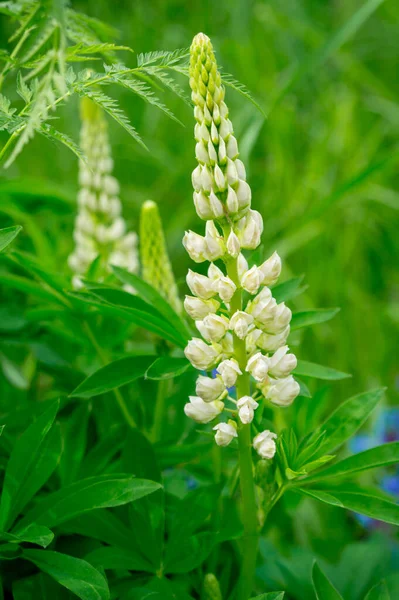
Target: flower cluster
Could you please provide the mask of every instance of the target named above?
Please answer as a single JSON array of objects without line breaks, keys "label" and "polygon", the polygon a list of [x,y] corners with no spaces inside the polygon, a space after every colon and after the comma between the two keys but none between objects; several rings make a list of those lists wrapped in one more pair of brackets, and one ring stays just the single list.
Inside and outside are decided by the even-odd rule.
[{"label": "flower cluster", "polygon": [[87,163],[81,162],[79,172],[78,213],[75,222],[74,236],[75,246],[74,252],[69,256],[68,263],[74,274],[73,283],[76,288],[81,286],[80,278],[86,274],[93,261],[98,257],[99,263],[96,269],[101,279],[106,275],[110,265],[117,265],[136,273],[138,269],[137,235],[133,232],[126,233],[126,223],[121,215],[122,209],[119,197],[119,185],[117,180],[111,175],[113,168],[106,121],[100,108],[87,98],[83,98],[81,102],[82,125],[81,130],[81,146],[87,158]]},{"label": "flower cluster", "polygon": [[[186,296],[184,306],[201,336],[190,340],[184,352],[193,366],[203,372],[216,370],[216,377],[198,376],[195,395],[185,407],[186,415],[200,423],[209,423],[219,416],[225,408],[225,400],[235,403],[234,417],[226,422],[218,422],[214,428],[216,444],[227,446],[237,435],[237,429],[252,422],[261,395],[276,405],[288,407],[299,393],[299,386],[291,374],[296,365],[296,359],[286,344],[290,329],[291,311],[284,303],[277,303],[269,286],[275,284],[281,272],[281,262],[277,252],[259,266],[249,266],[241,250],[255,248],[259,245],[263,227],[262,215],[251,209],[251,191],[246,179],[245,169],[238,157],[238,147],[224,99],[225,94],[210,40],[203,34],[197,34],[191,47],[190,77],[196,122],[195,129],[197,166],[193,173],[194,202],[198,215],[206,221],[204,237],[189,230],[184,236],[183,243],[191,258],[198,263],[210,261],[207,276],[188,270],[187,283],[192,295]],[[267,430],[260,433],[253,439],[253,446],[262,458],[272,458],[276,449],[275,434]],[[256,394],[239,397],[235,400],[229,396],[229,389],[251,375]],[[252,297],[243,308],[242,299],[245,291]],[[214,264],[219,259],[225,270]]]}]

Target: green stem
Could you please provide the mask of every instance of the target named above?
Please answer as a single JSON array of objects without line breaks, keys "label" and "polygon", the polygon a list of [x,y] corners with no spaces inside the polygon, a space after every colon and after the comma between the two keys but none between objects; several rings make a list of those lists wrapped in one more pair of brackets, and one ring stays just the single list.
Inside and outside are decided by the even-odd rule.
[{"label": "green stem", "polygon": [[[242,504],[242,519],[244,530],[242,541],[242,564],[238,587],[237,600],[247,600],[251,597],[255,572],[258,546],[258,533],[257,510],[253,470],[251,428],[251,424],[243,424],[239,422],[238,429],[240,484]],[[246,348],[245,339],[241,340],[234,333],[234,355],[239,364],[242,374],[236,381],[237,398],[250,394],[250,381],[249,374],[245,372],[246,364]],[[242,292],[240,285],[237,268],[237,258],[227,263],[227,275],[236,283],[237,289],[230,303],[230,313],[231,317],[237,310],[242,310]]]},{"label": "green stem", "polygon": [[[115,398],[126,421],[128,425],[132,428],[136,428],[137,426],[135,421],[133,417],[130,413],[127,407],[124,399],[119,389],[114,389],[113,391]],[[98,355],[104,366],[108,364],[109,362],[108,358],[99,344],[90,326],[86,320],[84,323],[84,327]]]},{"label": "green stem", "polygon": [[152,432],[152,438],[154,442],[161,440],[164,418],[165,408],[165,402],[168,395],[169,390],[169,386],[170,380],[161,380],[158,385],[155,408],[153,425]]}]

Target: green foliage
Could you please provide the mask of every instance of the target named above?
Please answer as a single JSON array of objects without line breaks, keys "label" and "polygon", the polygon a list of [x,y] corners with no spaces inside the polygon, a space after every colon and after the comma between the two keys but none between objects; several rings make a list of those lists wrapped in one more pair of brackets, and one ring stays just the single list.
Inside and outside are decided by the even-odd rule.
[{"label": "green foliage", "polygon": [[[265,216],[264,248],[250,265],[259,262],[277,248],[283,259],[282,282],[273,287],[273,296],[294,311],[289,345],[300,358],[295,375],[300,379],[301,397],[289,408],[260,404],[252,433],[268,429],[278,432],[276,457],[256,464],[260,549],[252,600],[311,599],[388,600],[399,596],[399,581],[395,569],[399,515],[395,497],[380,488],[397,475],[399,452],[395,434],[395,413],[386,413],[396,399],[397,253],[396,217],[397,105],[396,53],[399,12],[392,3],[370,0],[326,5],[321,2],[222,3],[212,6],[163,3],[134,2],[129,8],[100,1],[95,6],[101,21],[85,14],[90,5],[26,0],[0,3],[2,39],[11,38],[1,53],[0,106],[1,159],[8,164],[17,158],[0,183],[2,227],[0,231],[0,425],[0,596],[17,600],[91,598],[203,600],[204,577],[214,572],[223,599],[233,599],[243,552],[235,446],[215,448],[211,426],[199,428],[184,416],[183,408],[196,376],[182,352],[191,334],[166,274],[170,261],[182,298],[188,263],[181,246],[182,231],[195,228],[190,179],[193,163],[191,108],[187,82],[188,50],[147,52],[152,46],[186,47],[193,32],[201,29],[212,36],[224,67],[245,80],[267,120],[250,105],[248,89],[221,71],[225,86],[239,91],[229,105],[253,192],[254,208]],[[101,285],[89,271],[83,292],[72,291],[65,265],[71,250],[77,174],[75,155],[86,161],[78,143],[77,99],[88,96],[107,112],[124,215],[137,231],[141,206],[148,197],[158,200],[168,250],[160,264],[157,281],[114,266]],[[155,426],[159,396],[163,401],[160,431]],[[390,419],[382,437],[382,419]]]}]

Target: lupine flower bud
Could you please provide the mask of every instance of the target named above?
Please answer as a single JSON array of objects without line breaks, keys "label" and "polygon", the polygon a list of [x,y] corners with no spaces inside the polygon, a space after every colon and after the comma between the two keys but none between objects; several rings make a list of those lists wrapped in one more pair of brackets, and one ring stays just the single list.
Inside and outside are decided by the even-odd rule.
[{"label": "lupine flower bud", "polygon": [[234,359],[226,359],[220,363],[217,367],[217,371],[221,376],[224,383],[227,388],[229,388],[235,385],[238,376],[242,374],[237,361]]},{"label": "lupine flower bud", "polygon": [[205,317],[202,321],[196,321],[196,326],[199,331],[206,341],[210,342],[212,341],[216,342],[220,341],[226,333],[229,327],[229,320],[224,316],[220,315],[210,314]]},{"label": "lupine flower bud", "polygon": [[240,339],[244,339],[247,335],[249,326],[253,323],[253,316],[243,311],[236,311],[230,320],[230,327]]},{"label": "lupine flower bud", "polygon": [[209,198],[210,207],[211,211],[212,218],[218,219],[224,216],[224,211],[222,202],[221,202],[212,190],[211,190]]},{"label": "lupine flower bud", "polygon": [[219,342],[223,355],[230,356],[234,353],[234,342],[232,334],[229,332],[227,332],[223,339]]},{"label": "lupine flower bud", "polygon": [[215,362],[218,356],[218,352],[213,347],[208,345],[202,340],[198,338],[193,338],[188,343],[184,351],[186,357],[194,367],[200,370],[208,370]]},{"label": "lupine flower bud", "polygon": [[263,220],[259,212],[250,209],[245,216],[237,223],[237,234],[242,248],[253,249],[259,247],[261,235],[263,231]]},{"label": "lupine flower bud", "polygon": [[212,261],[216,260],[220,258],[224,255],[225,251],[224,243],[223,239],[220,235],[213,221],[207,221],[206,226],[206,232],[205,239],[207,248],[206,249],[206,260]]},{"label": "lupine flower bud", "polygon": [[252,375],[256,381],[261,382],[265,380],[267,376],[269,367],[268,358],[264,356],[259,352],[253,356],[249,359],[247,364],[246,371]]},{"label": "lupine flower bud", "polygon": [[275,353],[269,360],[269,373],[273,376],[278,378],[282,378],[287,377],[296,366],[297,364],[297,360],[294,354],[287,354],[288,350],[288,346],[283,346],[282,348],[278,349]]},{"label": "lupine flower bud", "polygon": [[[157,204],[149,200],[143,203],[140,216],[140,236],[141,242],[140,247],[141,257],[142,275],[143,279],[155,288],[169,303],[178,313],[182,313],[182,305],[169,257],[161,220]],[[127,234],[122,243],[122,248],[134,242],[128,237],[132,234]],[[113,260],[111,264],[119,264],[121,262]]]},{"label": "lupine flower bud", "polygon": [[213,215],[209,200],[203,191],[193,192],[193,199],[196,211],[199,217],[204,220],[208,220],[213,218]]},{"label": "lupine flower bud", "polygon": [[255,297],[253,301],[249,303],[247,307],[247,311],[253,316],[255,320],[261,320],[262,315],[269,314],[272,307],[276,305],[276,301],[273,299],[271,290],[265,286],[259,294]]},{"label": "lupine flower bud", "polygon": [[183,245],[188,253],[191,259],[195,262],[200,263],[205,261],[208,254],[208,247],[206,241],[204,237],[198,234],[191,231],[185,233],[183,240]]},{"label": "lupine flower bud", "polygon": [[220,377],[212,378],[200,375],[197,379],[196,386],[196,394],[202,398],[206,402],[211,402],[218,399],[225,390],[225,386],[222,379]]},{"label": "lupine flower bud", "polygon": [[274,440],[278,437],[276,434],[268,430],[265,430],[256,436],[253,441],[253,446],[256,451],[262,458],[266,458],[270,459],[273,458],[276,452],[276,445]]},{"label": "lupine flower bud", "polygon": [[199,320],[204,318],[210,313],[216,313],[220,305],[221,304],[214,299],[206,300],[190,296],[186,296],[184,303],[184,307],[189,316],[194,320]]},{"label": "lupine flower bud", "polygon": [[243,274],[241,278],[241,286],[247,291],[252,294],[256,294],[261,284],[263,279],[263,275],[259,268],[255,265]]},{"label": "lupine flower bud", "polygon": [[223,301],[229,303],[236,290],[236,286],[232,280],[227,276],[222,276],[214,285],[214,287],[220,297]]},{"label": "lupine flower bud", "polygon": [[199,423],[205,424],[211,421],[223,411],[224,405],[221,401],[204,402],[203,399],[197,396],[190,396],[189,398],[190,402],[185,405],[184,410],[186,415],[190,418]]},{"label": "lupine flower bud", "polygon": [[248,263],[243,254],[241,252],[237,258],[237,267],[238,273],[240,280],[241,280],[245,272],[248,271]]},{"label": "lupine flower bud", "polygon": [[233,439],[238,436],[236,428],[235,422],[229,419],[228,423],[219,423],[213,428],[216,432],[215,437],[216,445],[224,447],[230,444]]},{"label": "lupine flower bud", "polygon": [[210,299],[216,293],[212,285],[212,281],[207,277],[203,275],[196,273],[189,269],[186,279],[187,284],[193,294],[198,297],[204,299]]},{"label": "lupine flower bud", "polygon": [[263,276],[263,284],[267,286],[274,284],[277,280],[280,275],[281,271],[281,260],[277,252],[274,252],[272,256],[267,260],[259,267],[262,272]]},{"label": "lupine flower bud", "polygon": [[262,335],[262,331],[258,329],[252,329],[248,334],[246,338],[246,348],[247,354],[252,355],[257,349],[258,351],[257,342],[258,338]]},{"label": "lupine flower bud", "polygon": [[300,390],[300,386],[291,374],[290,376],[282,379],[272,380],[265,393],[266,398],[270,400],[274,404],[280,406],[289,406],[299,394]]},{"label": "lupine flower bud", "polygon": [[265,314],[265,318],[262,317],[261,322],[263,323],[265,331],[269,333],[276,334],[280,333],[285,330],[291,321],[292,313],[290,309],[283,302],[277,305],[275,304],[272,306],[269,314]]},{"label": "lupine flower bud", "polygon": [[267,352],[275,352],[280,347],[285,345],[287,339],[290,332],[290,327],[289,325],[280,333],[275,335],[266,333],[259,332],[262,334],[258,336],[256,340],[256,345],[261,349]]},{"label": "lupine flower bud", "polygon": [[222,270],[217,267],[214,263],[211,263],[208,269],[208,276],[214,284],[222,277],[224,276],[224,274]]},{"label": "lupine flower bud", "polygon": [[87,164],[79,163],[79,182],[81,189],[78,194],[78,214],[75,220],[74,240],[77,245],[67,262],[74,273],[73,286],[79,285],[80,277],[86,275],[93,260],[98,257],[96,265],[96,277],[100,282],[109,273],[111,264],[116,264],[132,272],[138,272],[137,234],[129,233],[129,244],[125,244],[126,223],[120,216],[122,209],[119,197],[119,185],[116,179],[110,175],[113,166],[108,139],[107,125],[102,110],[88,98],[82,98],[81,103],[81,146],[87,157]]},{"label": "lupine flower bud", "polygon": [[233,257],[237,257],[240,252],[240,244],[239,240],[237,236],[232,229],[227,240],[226,247],[229,254]]},{"label": "lupine flower bud", "polygon": [[233,188],[229,186],[228,188],[226,202],[227,209],[230,214],[233,214],[238,212],[239,208],[238,199],[236,194]]},{"label": "lupine flower bud", "polygon": [[250,396],[245,396],[240,398],[237,402],[238,413],[240,419],[243,424],[247,424],[251,423],[254,417],[254,410],[260,405]]}]

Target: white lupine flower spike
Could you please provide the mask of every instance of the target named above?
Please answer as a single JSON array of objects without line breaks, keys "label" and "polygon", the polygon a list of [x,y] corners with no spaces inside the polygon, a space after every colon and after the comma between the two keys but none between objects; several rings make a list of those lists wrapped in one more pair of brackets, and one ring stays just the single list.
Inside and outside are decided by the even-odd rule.
[{"label": "white lupine flower spike", "polygon": [[74,237],[75,249],[68,259],[68,263],[74,274],[72,283],[74,287],[82,287],[81,279],[88,273],[91,263],[98,258],[96,275],[99,281],[103,280],[111,270],[111,265],[120,266],[135,274],[138,270],[139,262],[137,246],[138,240],[137,234],[133,232],[127,233],[126,223],[121,216],[122,206],[119,197],[119,182],[112,176],[113,164],[108,138],[107,124],[102,109],[86,97],[81,99],[81,146],[87,158],[87,165],[81,162],[79,168],[79,184],[81,188],[78,194],[78,212],[75,222]]},{"label": "white lupine flower spike", "polygon": [[[201,33],[194,37],[190,50],[189,76],[196,123],[194,131],[196,164],[192,172],[193,196],[196,212],[206,225],[200,233],[186,232],[183,244],[193,261],[199,263],[209,261],[207,275],[189,271],[186,282],[193,296],[187,296],[184,305],[201,336],[188,341],[185,354],[195,368],[203,372],[197,377],[196,394],[185,407],[186,415],[199,422],[208,423],[214,420],[215,441],[218,446],[227,446],[237,437],[239,442],[232,447],[238,448],[244,532],[248,540],[256,544],[257,518],[258,512],[252,462],[256,452],[260,458],[272,460],[276,452],[277,434],[269,430],[254,434],[262,421],[261,406],[268,402],[278,407],[289,406],[299,393],[299,385],[291,374],[297,365],[296,357],[288,351],[287,340],[290,331],[291,311],[284,303],[277,303],[270,288],[277,282],[281,271],[281,260],[276,252],[260,264],[249,263],[243,252],[256,249],[260,245],[263,228],[262,214],[251,208],[252,193],[246,178],[245,167],[239,157],[239,147],[225,100],[225,90],[209,37]],[[239,590],[239,598],[249,598],[253,589]],[[253,552],[244,553],[243,562],[253,560]],[[255,570],[253,562],[247,565],[247,571]],[[231,402],[235,407],[224,407],[225,401]]]},{"label": "white lupine flower spike", "polygon": [[[283,406],[290,404],[299,392],[299,387],[291,374],[296,365],[296,357],[288,351],[286,343],[290,328],[291,311],[283,303],[277,304],[269,287],[277,281],[281,271],[281,260],[276,252],[261,264],[250,266],[240,249],[254,249],[259,246],[263,228],[262,215],[251,208],[251,190],[246,180],[246,169],[239,157],[239,150],[225,100],[225,91],[218,69],[210,40],[205,34],[198,34],[192,42],[190,64],[190,83],[196,123],[194,131],[196,142],[195,153],[198,163],[192,172],[193,196],[195,208],[200,218],[206,221],[204,235],[190,231],[185,234],[183,244],[193,261],[198,263],[209,261],[207,275],[197,273],[190,269],[187,275],[187,284],[193,296],[185,296],[184,309],[194,321],[200,336],[189,341],[184,353],[194,367],[202,371],[217,370],[214,378],[202,374],[197,378],[196,395],[186,407],[186,414],[195,419],[207,419],[212,413],[209,407],[204,418],[202,404],[217,404],[218,409],[228,390],[237,386],[236,421],[220,422],[215,428],[217,445],[226,445],[240,433],[240,428],[251,424],[259,404],[251,397],[249,381],[273,404]],[[255,438],[254,447],[262,455],[273,456],[275,449],[274,434],[266,432]],[[245,309],[242,303],[243,292],[252,296]]]}]

